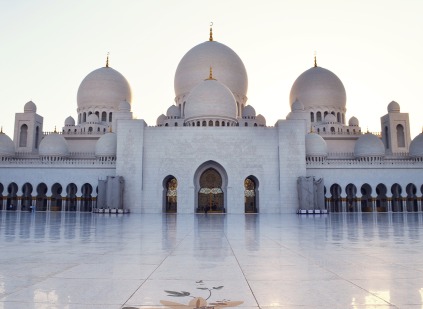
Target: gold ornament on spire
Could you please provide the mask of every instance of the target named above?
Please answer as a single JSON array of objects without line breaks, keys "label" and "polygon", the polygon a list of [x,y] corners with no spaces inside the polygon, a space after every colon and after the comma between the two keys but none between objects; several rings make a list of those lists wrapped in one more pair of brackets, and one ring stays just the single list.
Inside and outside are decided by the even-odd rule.
[{"label": "gold ornament on spire", "polygon": [[110,67],[109,66],[109,52],[107,53],[106,64],[106,68]]},{"label": "gold ornament on spire", "polygon": [[1,125],[0,134],[3,134],[3,129]]},{"label": "gold ornament on spire", "polygon": [[209,75],[209,77],[205,80],[215,80],[217,79],[213,78],[213,75],[212,66],[210,66]]},{"label": "gold ornament on spire", "polygon": [[315,50],[314,55],[314,67],[317,67],[317,54]]},{"label": "gold ornament on spire", "polygon": [[213,41],[213,29],[212,31],[213,22],[210,23],[210,28],[209,41]]}]

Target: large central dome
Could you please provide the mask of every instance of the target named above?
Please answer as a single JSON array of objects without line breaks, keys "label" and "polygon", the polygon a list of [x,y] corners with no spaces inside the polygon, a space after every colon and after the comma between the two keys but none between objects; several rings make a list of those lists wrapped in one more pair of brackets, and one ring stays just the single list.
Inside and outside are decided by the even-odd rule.
[{"label": "large central dome", "polygon": [[320,67],[315,66],[306,71],[299,76],[294,83],[291,89],[290,96],[290,107],[297,100],[303,104],[305,110],[317,108],[327,108],[342,111],[346,111],[346,91],[340,79],[335,74],[328,70]]},{"label": "large central dome", "polygon": [[204,80],[204,74],[211,66],[218,77],[220,82],[228,87],[240,103],[245,104],[248,85],[248,79],[245,67],[239,56],[231,49],[225,45],[214,41],[207,41],[194,47],[186,53],[180,62],[177,68],[174,81],[175,93],[175,102],[182,103],[183,97],[187,95],[194,87]]}]

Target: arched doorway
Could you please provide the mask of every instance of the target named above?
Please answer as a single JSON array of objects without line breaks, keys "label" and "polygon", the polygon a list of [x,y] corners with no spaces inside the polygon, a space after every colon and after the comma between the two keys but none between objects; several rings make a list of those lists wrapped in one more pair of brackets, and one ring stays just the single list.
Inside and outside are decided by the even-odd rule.
[{"label": "arched doorway", "polygon": [[7,198],[7,210],[17,210],[18,198],[17,196],[18,186],[17,184],[13,182],[14,183],[10,183],[7,190],[8,193]]},{"label": "arched doorway", "polygon": [[46,197],[47,189],[47,185],[44,183],[40,183],[37,187],[36,192],[37,190],[36,203],[36,210],[39,211],[46,211],[47,209],[47,195]]},{"label": "arched doorway", "polygon": [[33,188],[31,184],[29,183],[25,183],[22,188],[23,196],[22,194],[21,210],[23,211],[27,211],[31,210],[30,208],[32,205],[32,194]]},{"label": "arched doorway", "polygon": [[361,198],[361,211],[364,212],[373,212],[373,205],[372,198],[371,193],[372,195],[372,189],[370,185],[366,183],[362,185],[361,190],[362,197]]},{"label": "arched doorway", "polygon": [[333,212],[342,212],[341,195],[342,190],[339,184],[333,184],[330,188],[331,197],[330,200],[330,211]]},{"label": "arched doorway", "polygon": [[55,183],[52,187],[51,206],[51,211],[61,211],[62,209],[62,197],[61,195],[62,191],[62,187],[59,183]]},{"label": "arched doorway", "polygon": [[417,189],[415,185],[411,183],[409,183],[406,188],[407,196],[407,201],[406,205],[407,209],[407,212],[417,212],[418,210],[417,198],[416,193],[417,193]]},{"label": "arched doorway", "polygon": [[92,210],[92,195],[93,189],[91,185],[87,183],[86,183],[82,186],[81,191],[82,191],[81,202],[81,206],[80,211],[83,212],[91,212]]},{"label": "arched doorway", "polygon": [[212,168],[208,168],[201,174],[199,182],[200,182],[200,188],[198,192],[198,201],[197,212],[204,212],[223,213],[225,212],[224,201],[224,194],[222,188],[222,178],[220,174],[216,169]]},{"label": "arched doorway", "polygon": [[350,184],[347,185],[346,190],[346,211],[349,212],[356,212],[358,211],[357,202],[357,198],[356,193],[357,195],[357,189],[355,185],[350,183]]},{"label": "arched doorway", "polygon": [[376,195],[377,193],[376,202],[376,208],[377,212],[387,212],[388,210],[388,205],[386,193],[387,193],[387,189],[385,185],[383,184],[378,184],[378,185],[376,188]]},{"label": "arched doorway", "polygon": [[401,197],[402,190],[401,186],[397,183],[396,183],[391,186],[392,199],[392,211],[395,212],[402,212],[403,210],[402,199],[402,195]]},{"label": "arched doorway", "polygon": [[65,211],[76,211],[77,209],[77,197],[76,195],[77,191],[77,187],[74,183],[70,183],[66,188],[66,194],[67,192],[66,198]]},{"label": "arched doorway", "polygon": [[245,213],[257,213],[258,211],[258,198],[257,193],[258,183],[257,179],[253,176],[248,176],[244,181],[244,189]]},{"label": "arched doorway", "polygon": [[176,178],[175,177],[170,175],[165,178],[163,182],[164,192],[164,212],[169,213],[177,213],[177,187],[178,183]]}]

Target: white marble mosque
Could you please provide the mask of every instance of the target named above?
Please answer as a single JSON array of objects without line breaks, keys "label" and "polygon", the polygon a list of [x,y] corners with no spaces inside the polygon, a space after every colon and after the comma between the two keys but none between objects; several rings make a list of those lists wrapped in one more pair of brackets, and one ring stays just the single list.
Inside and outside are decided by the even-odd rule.
[{"label": "white marble mosque", "polygon": [[289,102],[292,111],[272,125],[247,102],[248,76],[241,58],[229,47],[214,40],[211,29],[209,39],[191,48],[182,58],[177,68],[174,81],[175,95],[174,102],[163,115],[159,115],[155,124],[147,124],[143,119],[134,119],[131,110],[132,101],[130,84],[123,75],[108,64],[93,71],[82,80],[78,90],[76,114],[65,119],[61,130],[46,133],[43,129],[43,117],[37,113],[37,106],[31,101],[23,105],[23,112],[15,113],[14,138],[0,133],[0,209],[13,211],[80,212],[103,211],[141,213],[295,213],[302,209],[315,212],[421,212],[423,188],[423,133],[414,138],[410,136],[409,117],[394,100],[380,111],[381,133],[364,132],[355,116],[347,116],[346,91],[339,77],[316,63],[293,82]]}]

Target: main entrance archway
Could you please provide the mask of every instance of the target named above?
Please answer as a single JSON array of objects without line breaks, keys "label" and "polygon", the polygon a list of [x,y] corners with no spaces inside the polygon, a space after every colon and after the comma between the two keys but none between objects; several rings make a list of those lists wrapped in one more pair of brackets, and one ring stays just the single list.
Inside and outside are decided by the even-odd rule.
[{"label": "main entrance archway", "polygon": [[200,177],[200,189],[198,193],[198,203],[197,212],[204,212],[223,213],[225,212],[224,201],[224,194],[222,188],[222,178],[217,170],[213,168],[210,168],[204,171]]},{"label": "main entrance archway", "polygon": [[227,211],[226,198],[228,179],[225,169],[218,163],[214,161],[207,161],[198,167],[194,175],[194,183],[195,205],[194,211],[198,213],[226,213]]}]

